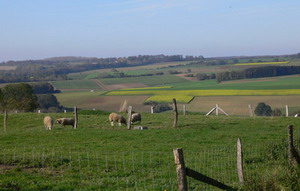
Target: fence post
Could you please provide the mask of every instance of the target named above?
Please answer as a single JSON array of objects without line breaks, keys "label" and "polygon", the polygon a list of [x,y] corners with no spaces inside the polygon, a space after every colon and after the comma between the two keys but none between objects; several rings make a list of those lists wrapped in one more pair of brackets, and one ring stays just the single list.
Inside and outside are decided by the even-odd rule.
[{"label": "fence post", "polygon": [[183,115],[186,115],[186,105],[183,105]]},{"label": "fence post", "polygon": [[175,149],[173,151],[176,167],[177,178],[178,186],[178,190],[181,191],[188,191],[187,180],[186,174],[186,170],[184,161],[183,150],[179,148]]},{"label": "fence post", "polygon": [[242,144],[240,138],[238,138],[237,143],[237,168],[239,180],[239,181],[242,185],[244,183],[244,179],[243,164],[243,155]]},{"label": "fence post", "polygon": [[289,116],[288,105],[286,105],[286,117],[288,117]]},{"label": "fence post", "polygon": [[253,113],[252,109],[251,104],[248,105],[250,116],[251,117],[253,117]]},{"label": "fence post", "polygon": [[128,106],[128,111],[127,109],[128,114],[127,127],[129,131],[131,128],[131,122],[132,110],[132,106]]},{"label": "fence post", "polygon": [[154,112],[154,106],[151,106],[150,111],[152,115]]},{"label": "fence post", "polygon": [[3,121],[4,131],[8,130],[7,129],[7,120],[8,118],[7,111],[5,108],[4,113],[4,123]]},{"label": "fence post", "polygon": [[75,120],[74,125],[74,129],[76,129],[78,125],[78,117],[77,108],[78,107],[74,106],[74,113],[75,117],[74,115]]},{"label": "fence post", "polygon": [[288,125],[288,155],[289,163],[290,165],[294,165],[295,163],[293,162],[296,162],[299,166],[300,162],[300,156],[297,150],[295,149],[293,141],[294,141],[293,138],[293,125]]},{"label": "fence post", "polygon": [[174,117],[174,121],[173,126],[174,128],[177,127],[178,117],[178,113],[176,100],[177,99],[173,98],[173,105]]},{"label": "fence post", "polygon": [[219,108],[217,104],[216,105],[215,109],[216,107],[216,114],[218,117],[219,109]]}]

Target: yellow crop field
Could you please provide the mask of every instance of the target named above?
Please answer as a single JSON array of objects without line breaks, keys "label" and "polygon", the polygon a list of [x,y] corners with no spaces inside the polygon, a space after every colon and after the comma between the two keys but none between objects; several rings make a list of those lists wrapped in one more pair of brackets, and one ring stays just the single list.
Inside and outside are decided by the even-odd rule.
[{"label": "yellow crop field", "polygon": [[270,65],[281,64],[285,64],[289,63],[286,61],[284,62],[264,62],[250,63],[241,63],[235,64],[233,65],[240,66],[245,66],[260,65]]},{"label": "yellow crop field", "polygon": [[147,101],[164,102],[172,102],[173,98],[175,98],[177,102],[183,103],[187,103],[191,101],[194,97],[195,96],[183,95],[179,95],[175,94],[177,95],[156,95],[149,97],[146,101],[147,103]]},{"label": "yellow crop field", "polygon": [[171,86],[159,86],[157,87],[150,87],[136,88],[131,88],[121,89],[124,90],[148,90],[163,89],[168,89],[173,87]]},{"label": "yellow crop field", "polygon": [[168,102],[172,101],[172,98],[176,98],[180,102],[187,103],[196,96],[252,96],[263,96],[286,95],[300,95],[300,89],[296,89],[270,90],[235,90],[229,89],[231,90],[149,90],[127,91],[113,91],[106,94],[107,95],[150,95],[152,96],[147,99],[148,102],[149,100],[163,102]]}]

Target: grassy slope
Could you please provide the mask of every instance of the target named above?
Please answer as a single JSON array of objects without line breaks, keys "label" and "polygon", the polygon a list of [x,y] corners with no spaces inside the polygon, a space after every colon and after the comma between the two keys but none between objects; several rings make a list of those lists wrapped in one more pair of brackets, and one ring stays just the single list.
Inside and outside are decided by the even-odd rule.
[{"label": "grassy slope", "polygon": [[[86,150],[93,150],[101,147],[101,151],[170,151],[174,148],[179,147],[192,151],[196,151],[201,148],[205,148],[213,146],[223,146],[227,144],[234,144],[237,137],[241,137],[248,144],[253,144],[262,141],[285,138],[287,124],[293,124],[300,127],[300,121],[296,118],[286,118],[282,117],[274,118],[266,118],[256,117],[252,118],[212,116],[208,117],[197,115],[180,116],[179,125],[180,128],[172,128],[173,113],[157,114],[143,114],[143,125],[147,126],[152,130],[146,131],[127,131],[125,126],[119,127],[110,127],[108,120],[108,114],[100,115],[80,115],[80,124],[78,130],[72,130],[69,128],[61,128],[58,126],[52,131],[45,131],[43,127],[42,120],[45,114],[14,114],[10,115],[8,126],[8,132],[5,133],[1,130],[0,148],[39,147],[48,147],[50,142],[52,147],[62,148],[66,147],[75,148]],[[65,116],[73,116],[70,112],[69,114],[52,114],[55,118]],[[149,142],[154,142],[157,144],[146,144]],[[0,123],[2,123],[2,116]],[[72,142],[77,144],[70,144]]]},{"label": "grassy slope", "polygon": [[150,86],[155,86],[168,84],[175,83],[184,82],[188,82],[188,80],[172,75],[163,75],[161,76],[150,76],[140,77],[122,78],[113,78],[101,79],[101,82],[107,85],[116,84],[135,83],[143,83]]},{"label": "grassy slope", "polygon": [[[179,128],[172,128],[173,113],[164,114],[143,114],[143,125],[148,126],[151,130],[141,131],[128,131],[125,126],[119,127],[111,127],[107,119],[108,114],[100,115],[79,115],[80,122],[78,129],[74,130],[68,127],[64,128],[58,127],[51,131],[44,130],[42,124],[43,114],[16,114],[10,115],[7,132],[0,131],[0,147],[1,151],[0,168],[0,185],[4,188],[31,190],[72,190],[76,189],[91,190],[149,190],[162,190],[176,190],[175,168],[173,162],[172,148],[183,148],[186,156],[186,164],[194,169],[199,170],[209,176],[216,177],[228,183],[236,181],[234,159],[235,144],[237,137],[241,137],[245,148],[251,148],[257,154],[257,150],[263,151],[264,147],[263,142],[279,143],[282,139],[286,138],[286,124],[294,124],[296,128],[300,126],[300,121],[295,118],[263,118],[210,117],[195,115],[179,116]],[[246,160],[254,161],[255,169],[267,162],[259,155],[249,156],[245,153]],[[201,184],[188,179],[191,189],[199,190]],[[55,117],[73,116],[69,114],[51,114]],[[152,177],[157,184],[153,185]],[[0,117],[1,124],[4,117]],[[251,167],[250,163],[245,167]],[[208,189],[201,187],[204,191]]]}]

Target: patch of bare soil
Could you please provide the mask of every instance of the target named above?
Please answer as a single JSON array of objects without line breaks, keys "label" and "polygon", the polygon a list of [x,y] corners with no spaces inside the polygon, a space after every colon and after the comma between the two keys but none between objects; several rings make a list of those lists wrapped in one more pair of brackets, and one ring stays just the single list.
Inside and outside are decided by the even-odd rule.
[{"label": "patch of bare soil", "polygon": [[145,84],[141,83],[130,83],[126,84],[118,84],[110,85],[106,85],[107,88],[111,90],[121,89],[130,88],[140,88],[147,87]]},{"label": "patch of bare soil", "polygon": [[128,106],[133,106],[133,109],[136,111],[142,112],[146,111],[150,111],[150,107],[146,105],[143,104],[144,102],[148,97],[149,96],[100,96],[89,100],[81,105],[80,106],[81,108],[88,109],[94,109],[92,108],[100,109],[106,111],[119,111],[122,107],[124,104],[124,102],[126,102]]},{"label": "patch of bare soil", "polygon": [[16,68],[16,66],[0,66],[0,70],[7,70],[5,71],[10,70],[15,70]]}]

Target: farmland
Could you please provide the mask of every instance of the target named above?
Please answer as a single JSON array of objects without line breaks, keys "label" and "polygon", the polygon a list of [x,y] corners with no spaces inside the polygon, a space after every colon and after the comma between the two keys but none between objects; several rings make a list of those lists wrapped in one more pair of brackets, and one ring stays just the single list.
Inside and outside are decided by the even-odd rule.
[{"label": "farmland", "polygon": [[240,66],[245,66],[260,65],[271,65],[284,64],[288,64],[288,62],[257,62],[255,63],[241,63],[235,64],[233,65]]},{"label": "farmland", "polygon": [[[299,93],[300,82],[299,75],[284,76],[230,81],[218,83],[214,80],[194,81],[187,80],[177,76],[171,75],[164,75],[160,76],[153,76],[122,78],[117,78],[97,79],[107,87],[100,92],[90,93],[88,89],[83,89],[89,86],[82,86],[75,80],[63,81],[61,86],[65,91],[71,86],[67,85],[72,82],[77,85],[76,89],[69,89],[70,93],[64,92],[60,94],[56,94],[61,104],[72,108],[75,104],[80,108],[87,109],[91,109],[95,108],[107,111],[118,111],[121,105],[126,101],[139,111],[149,111],[150,107],[142,104],[147,101],[171,102],[174,97],[180,103],[190,103],[186,106],[191,111],[195,111],[208,112],[215,104],[219,104],[224,109],[231,114],[236,115],[248,115],[247,105],[251,104],[253,108],[260,102],[266,101],[273,108],[278,108],[283,111],[287,103],[295,112],[300,110]],[[204,103],[197,100],[205,100]],[[93,80],[89,82],[96,84]],[[83,93],[75,92],[80,90]],[[253,100],[248,98],[252,96]]]},{"label": "farmland", "polygon": [[[249,105],[254,109],[258,102],[264,102],[268,104],[274,109],[280,109],[283,116],[285,112],[285,104],[289,106],[290,116],[294,113],[300,111],[300,84],[299,75],[253,79],[230,81],[218,84],[215,80],[191,81],[175,75],[165,75],[116,78],[98,78],[98,74],[105,70],[98,70],[74,75],[77,80],[58,81],[52,82],[57,89],[61,89],[62,93],[55,94],[60,103],[66,107],[78,106],[79,110],[79,129],[73,129],[69,127],[63,128],[56,124],[54,130],[46,131],[43,126],[42,122],[44,115],[50,115],[55,118],[64,117],[73,117],[73,113],[50,113],[46,114],[30,113],[9,113],[7,132],[0,130],[0,190],[169,190],[176,190],[176,176],[172,148],[183,148],[187,166],[236,188],[242,187],[238,182],[236,171],[236,140],[239,136],[243,141],[245,161],[246,179],[244,190],[249,186],[262,183],[269,184],[278,179],[276,185],[285,190],[299,190],[300,186],[298,179],[292,179],[300,175],[298,171],[291,175],[287,169],[286,140],[286,125],[293,124],[296,128],[295,137],[298,147],[300,132],[297,128],[300,124],[299,118],[290,117],[249,117]],[[127,106],[132,105],[134,110],[142,113],[142,125],[150,129],[142,131],[136,130],[129,130],[124,126],[111,127],[107,117],[110,111],[118,112],[123,105]],[[177,98],[179,113],[178,128],[173,128],[173,112],[167,112],[150,114],[150,105],[144,105],[144,101],[171,102],[172,98]],[[148,70],[167,70],[172,69],[187,72],[188,66],[177,66],[178,62],[158,65],[127,68],[128,74],[141,74],[149,72]],[[193,72],[197,71],[214,72],[214,70],[238,70],[248,66],[224,65],[226,66],[207,66],[191,68]],[[217,104],[231,116],[206,116],[202,115],[213,108]],[[188,178],[190,190],[216,190],[211,187]],[[182,115],[182,104],[186,105],[188,115]],[[3,116],[0,115],[0,123],[3,124]],[[166,66],[176,66],[171,68],[163,68]]]},{"label": "farmland", "polygon": [[[155,114],[143,113],[142,125],[149,127],[147,131],[128,131],[125,126],[112,128],[107,120],[108,113],[100,113],[94,112],[79,114],[79,128],[74,130],[69,127],[63,128],[57,125],[52,131],[47,131],[43,128],[42,121],[44,114],[31,113],[23,114],[10,114],[7,132],[0,131],[0,145],[1,152],[0,167],[1,187],[6,189],[17,188],[21,190],[72,190],[76,189],[87,190],[176,190],[176,176],[172,148],[183,148],[186,156],[186,165],[203,173],[233,186],[238,186],[235,165],[235,144],[237,137],[241,138],[246,149],[245,153],[246,161],[255,161],[252,163],[245,163],[249,179],[255,177],[267,170],[271,170],[272,166],[265,165],[271,163],[270,157],[267,152],[271,145],[280,146],[281,141],[286,137],[286,124],[292,124],[296,127],[300,126],[300,121],[295,118],[289,118],[279,117],[275,118],[257,117],[249,118],[237,117],[189,115],[185,116],[180,115],[179,128],[172,128],[173,115],[171,113]],[[191,189],[196,189],[215,190],[200,183],[189,179]],[[72,116],[71,112],[64,114],[50,114],[55,118]],[[281,160],[286,158],[272,159],[273,165],[282,165]],[[300,131],[296,131],[296,139],[298,139]],[[292,186],[283,183],[282,186]],[[0,117],[0,124],[4,121]],[[276,149],[277,154],[281,153]]]},{"label": "farmland", "polygon": [[154,76],[138,77],[120,78],[113,78],[101,79],[101,83],[102,82],[107,85],[115,84],[134,83],[142,83],[149,86],[165,85],[167,84],[184,82],[188,82],[188,80],[172,75],[164,75],[162,76]]},{"label": "farmland", "polygon": [[100,89],[100,87],[94,82],[90,80],[67,80],[65,81],[52,81],[52,83],[56,89],[67,90],[87,90],[96,89]]}]

